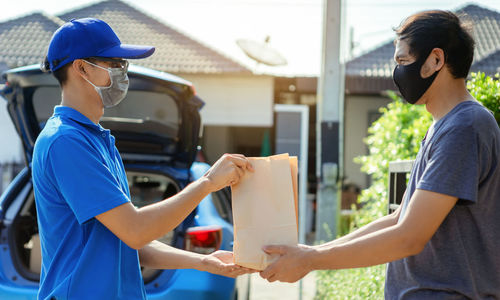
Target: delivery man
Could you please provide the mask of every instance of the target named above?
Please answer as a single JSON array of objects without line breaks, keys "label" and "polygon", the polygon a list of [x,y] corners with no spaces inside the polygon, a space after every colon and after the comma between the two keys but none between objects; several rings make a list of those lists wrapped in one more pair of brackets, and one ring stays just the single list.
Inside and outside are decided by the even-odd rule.
[{"label": "delivery man", "polygon": [[170,199],[138,209],[131,204],[127,180],[122,161],[109,131],[98,125],[105,109],[117,105],[125,97],[128,88],[127,59],[145,58],[153,54],[154,47],[122,44],[109,25],[98,19],[86,18],[71,21],[63,25],[53,34],[44,65],[58,80],[62,89],[62,101],[60,106],[55,107],[53,116],[48,120],[35,144],[32,171],[42,252],[42,266],[38,299],[145,299],[146,295],[140,271],[141,265],[156,269],[190,268],[233,277],[249,271],[232,263],[232,252],[217,252],[210,255],[202,255],[180,250],[155,241],[176,227],[197,205],[208,194],[238,181],[252,167],[243,155],[225,155],[201,178]]}]

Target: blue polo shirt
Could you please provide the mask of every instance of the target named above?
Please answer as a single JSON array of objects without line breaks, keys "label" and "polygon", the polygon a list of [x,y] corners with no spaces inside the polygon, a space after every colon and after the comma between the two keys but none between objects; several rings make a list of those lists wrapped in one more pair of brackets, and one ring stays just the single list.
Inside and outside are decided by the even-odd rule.
[{"label": "blue polo shirt", "polygon": [[145,299],[146,295],[140,271],[138,252],[125,244],[94,217],[129,201],[130,197],[126,175],[121,158],[115,146],[115,140],[109,131],[94,123],[78,111],[68,107],[56,106],[52,117],[48,120],[36,142],[33,155],[32,172],[42,253],[42,263],[40,285],[38,299]]}]

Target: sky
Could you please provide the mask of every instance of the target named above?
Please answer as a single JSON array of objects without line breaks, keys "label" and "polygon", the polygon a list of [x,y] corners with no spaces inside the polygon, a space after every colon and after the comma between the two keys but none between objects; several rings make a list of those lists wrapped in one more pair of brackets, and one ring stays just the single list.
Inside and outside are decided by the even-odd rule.
[{"label": "sky", "polygon": [[[323,0],[140,0],[122,0],[153,17],[240,62],[257,72],[262,72],[286,75],[318,75],[320,71],[322,42]],[[452,0],[346,0],[342,2],[344,7],[344,45],[345,60],[366,52],[392,39],[394,35],[392,28],[397,27],[404,18],[418,11],[430,9],[441,9],[454,10],[462,7],[471,2],[500,12],[500,0],[478,0],[474,1]],[[79,0],[18,0],[3,2],[0,14],[0,22],[38,11],[51,15],[55,15],[99,1]],[[257,64],[247,57],[236,44],[237,39],[249,39],[263,42],[266,36],[270,36],[270,45],[287,59],[289,65],[282,67],[269,67]]]}]

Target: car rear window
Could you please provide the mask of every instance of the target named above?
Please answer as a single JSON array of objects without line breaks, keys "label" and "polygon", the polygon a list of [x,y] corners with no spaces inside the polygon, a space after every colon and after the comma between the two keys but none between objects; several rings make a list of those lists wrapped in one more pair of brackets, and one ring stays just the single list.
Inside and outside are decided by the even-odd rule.
[{"label": "car rear window", "polygon": [[[171,96],[167,94],[149,91],[145,91],[129,90],[125,99],[118,105],[114,107],[105,109],[102,120],[125,120],[138,122],[151,121],[160,123],[169,128],[168,132],[175,138],[178,134],[180,119],[178,107],[176,102]],[[43,127],[46,121],[53,113],[54,106],[59,105],[61,101],[61,89],[58,87],[41,87],[37,88],[33,95],[33,107],[39,124]]]}]

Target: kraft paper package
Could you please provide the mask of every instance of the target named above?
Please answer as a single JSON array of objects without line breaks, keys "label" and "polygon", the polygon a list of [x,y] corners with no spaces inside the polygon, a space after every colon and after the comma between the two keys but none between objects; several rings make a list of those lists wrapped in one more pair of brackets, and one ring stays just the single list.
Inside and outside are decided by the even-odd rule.
[{"label": "kraft paper package", "polygon": [[232,205],[234,225],[234,262],[241,266],[257,270],[263,270],[276,259],[278,255],[268,255],[262,250],[262,246],[279,244],[288,245],[297,245],[298,241],[297,172],[298,172],[297,157],[290,157],[287,153],[268,157],[248,158],[256,172],[247,172],[237,185],[232,186]]}]

